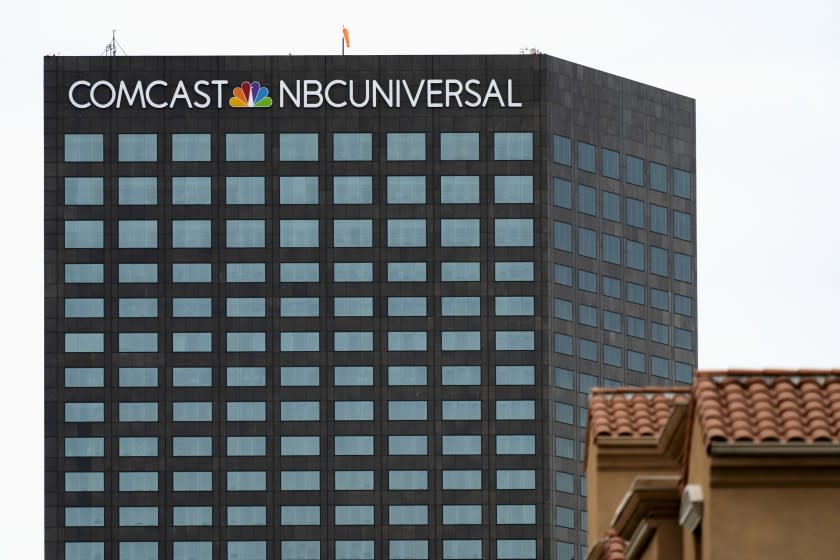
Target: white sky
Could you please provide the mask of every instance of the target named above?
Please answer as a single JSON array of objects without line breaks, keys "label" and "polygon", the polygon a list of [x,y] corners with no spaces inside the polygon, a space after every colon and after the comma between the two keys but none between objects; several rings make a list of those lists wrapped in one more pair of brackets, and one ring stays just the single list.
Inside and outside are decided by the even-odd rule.
[{"label": "white sky", "polygon": [[43,540],[42,487],[42,295],[42,55],[99,55],[116,27],[118,39],[129,55],[226,54],[339,54],[341,24],[351,29],[351,54],[404,54],[516,53],[521,46],[533,46],[549,54],[690,96],[697,100],[699,347],[701,368],[754,367],[840,367],[840,258],[838,153],[840,70],[840,3],[814,0],[801,2],[710,0],[700,2],[601,0],[534,2],[461,1],[373,2],[356,0],[307,2],[69,1],[9,1],[4,2],[0,26],[0,175],[5,196],[0,207],[3,309],[8,320],[0,325],[4,361],[0,421],[3,438],[0,485],[0,558],[39,558]]}]

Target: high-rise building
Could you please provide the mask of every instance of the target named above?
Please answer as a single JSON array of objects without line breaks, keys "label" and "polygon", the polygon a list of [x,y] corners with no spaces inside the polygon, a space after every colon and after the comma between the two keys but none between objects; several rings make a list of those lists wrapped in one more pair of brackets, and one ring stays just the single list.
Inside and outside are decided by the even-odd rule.
[{"label": "high-rise building", "polygon": [[66,560],[585,559],[586,485],[582,467],[588,392],[593,386],[689,383],[696,362],[695,119],[692,99],[547,56],[49,57],[45,59],[46,556]]}]

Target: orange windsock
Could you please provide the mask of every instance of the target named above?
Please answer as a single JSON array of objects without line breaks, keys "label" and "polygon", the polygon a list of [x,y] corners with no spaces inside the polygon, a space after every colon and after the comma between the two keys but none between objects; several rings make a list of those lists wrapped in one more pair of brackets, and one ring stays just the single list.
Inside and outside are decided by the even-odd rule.
[{"label": "orange windsock", "polygon": [[350,45],[349,31],[346,27],[342,27],[342,31],[344,39],[345,44],[349,49]]}]

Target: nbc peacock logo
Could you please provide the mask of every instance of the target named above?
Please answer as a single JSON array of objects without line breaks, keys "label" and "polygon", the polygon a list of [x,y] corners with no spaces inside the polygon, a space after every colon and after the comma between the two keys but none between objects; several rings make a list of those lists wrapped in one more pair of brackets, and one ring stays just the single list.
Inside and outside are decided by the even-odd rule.
[{"label": "nbc peacock logo", "polygon": [[229,106],[233,108],[247,108],[254,107],[267,108],[272,106],[272,98],[268,96],[269,91],[267,87],[263,86],[257,81],[249,82],[245,81],[241,85],[234,88],[233,95],[229,101]]}]

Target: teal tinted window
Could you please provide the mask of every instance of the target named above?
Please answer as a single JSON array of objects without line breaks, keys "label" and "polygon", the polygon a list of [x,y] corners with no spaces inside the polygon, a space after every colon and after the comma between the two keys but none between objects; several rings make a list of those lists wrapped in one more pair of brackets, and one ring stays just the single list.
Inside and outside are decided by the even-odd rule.
[{"label": "teal tinted window", "polygon": [[[535,523],[536,513],[535,505],[517,505],[501,504],[496,506],[496,521],[497,525],[506,525],[514,524],[519,525],[524,524],[531,525]],[[518,560],[523,558],[522,553],[524,548],[520,542],[516,541],[515,556],[506,556],[509,558],[515,558]],[[536,550],[534,546],[534,554],[530,558],[536,558],[535,554]],[[497,541],[497,549],[500,542],[505,541]],[[503,552],[502,558],[506,557]]]},{"label": "teal tinted window", "polygon": [[424,219],[389,219],[387,222],[387,237],[388,247],[426,247],[426,223]]},{"label": "teal tinted window", "polygon": [[394,436],[388,436],[388,455],[427,455],[427,436],[423,435],[417,436]]},{"label": "teal tinted window", "polygon": [[[280,386],[318,386],[320,379],[320,371],[318,366],[302,366],[294,367],[289,366],[280,368]],[[260,386],[265,386],[264,371],[261,378]],[[255,369],[253,368],[239,368],[242,369]]]},{"label": "teal tinted window", "polygon": [[559,207],[572,209],[572,186],[570,181],[557,177],[553,177],[553,204]]},{"label": "teal tinted window", "polygon": [[579,141],[577,144],[578,166],[577,164],[578,169],[594,174],[596,171],[596,153],[595,146],[584,142]]},{"label": "teal tinted window", "polygon": [[388,401],[388,421],[400,421],[427,420],[427,405],[426,401]]},{"label": "teal tinted window", "polygon": [[158,455],[158,437],[119,437],[119,456],[125,457],[128,456],[137,456],[150,457]]},{"label": "teal tinted window", "polygon": [[64,437],[64,457],[102,457],[104,454],[104,438],[100,437]]},{"label": "teal tinted window", "polygon": [[333,238],[335,247],[373,247],[373,229],[372,220],[365,219],[359,220],[334,220],[333,225]]},{"label": "teal tinted window", "polygon": [[496,282],[509,281],[521,281],[530,282],[534,280],[534,262],[505,262],[497,261],[494,265],[494,278]]},{"label": "teal tinted window", "polygon": [[[336,421],[372,421],[374,417],[373,401],[335,401],[334,406],[334,415]],[[372,488],[372,471],[364,471],[369,473],[371,477],[370,485]]]},{"label": "teal tinted window", "polygon": [[154,402],[121,402],[119,405],[119,422],[158,422],[158,403]]},{"label": "teal tinted window", "polygon": [[334,382],[336,386],[369,386],[373,385],[373,368],[369,366],[337,366],[334,371]]},{"label": "teal tinted window", "polygon": [[497,316],[529,316],[534,315],[534,296],[497,296],[495,299],[495,312]]},{"label": "teal tinted window", "polygon": [[157,134],[119,134],[118,140],[119,156],[119,161],[124,162],[152,162],[157,161]]},{"label": "teal tinted window", "polygon": [[620,166],[619,153],[608,149],[602,148],[601,152],[602,174],[603,176],[615,179],[619,179],[619,168]]},{"label": "teal tinted window", "polygon": [[[261,387],[266,385],[266,375],[264,367],[226,367],[226,384],[230,387],[240,386],[249,387]],[[281,385],[283,385],[283,368],[281,368]]]},{"label": "teal tinted window", "polygon": [[427,370],[425,366],[389,366],[387,371],[388,379],[388,385],[393,386],[415,386],[426,385],[427,381]]},{"label": "teal tinted window", "polygon": [[104,202],[103,189],[103,179],[100,177],[65,177],[64,182],[64,205],[102,205]]},{"label": "teal tinted window", "polygon": [[427,351],[427,333],[423,331],[390,331],[387,338],[388,351]]},{"label": "teal tinted window", "polygon": [[118,352],[158,352],[158,337],[157,333],[119,333]]},{"label": "teal tinted window", "polygon": [[504,366],[498,365],[496,368],[496,385],[533,385],[535,377],[535,370],[534,366],[523,365],[521,366]]},{"label": "teal tinted window", "polygon": [[311,351],[318,352],[320,345],[320,333],[316,332],[280,332],[280,352],[294,352]]},{"label": "teal tinted window", "polygon": [[441,299],[441,316],[480,316],[480,297],[476,296],[443,296]]},{"label": "teal tinted window", "polygon": [[208,367],[173,367],[173,387],[210,387],[212,384],[212,369]]},{"label": "teal tinted window", "polygon": [[509,203],[518,204],[530,204],[534,202],[533,189],[533,176],[494,176],[494,202],[497,204]]},{"label": "teal tinted window", "polygon": [[667,192],[667,167],[663,165],[653,162],[649,162],[649,181],[651,189],[661,192]]},{"label": "teal tinted window", "polygon": [[644,185],[644,161],[639,158],[628,155],[626,157],[626,178],[627,182],[635,185],[642,186]]},{"label": "teal tinted window", "polygon": [[157,177],[120,177],[118,180],[118,203],[121,205],[152,205],[157,204]]},{"label": "teal tinted window", "polygon": [[597,275],[588,271],[584,270],[578,270],[578,288],[582,290],[594,293],[597,293]]},{"label": "teal tinted window", "polygon": [[279,133],[279,157],[280,161],[318,161],[318,133]]},{"label": "teal tinted window", "polygon": [[602,280],[603,292],[606,296],[617,299],[621,299],[621,284],[620,280],[606,276],[602,276]]},{"label": "teal tinted window", "polygon": [[443,470],[442,484],[443,490],[480,490],[482,487],[482,478],[480,470]]},{"label": "teal tinted window", "polygon": [[428,475],[426,471],[403,470],[403,471],[392,470],[388,472],[388,490],[426,490],[428,487]]},{"label": "teal tinted window", "polygon": [[147,491],[155,492],[159,490],[158,472],[119,472],[119,492],[132,492]]},{"label": "teal tinted window", "polygon": [[64,301],[64,316],[67,318],[92,318],[104,316],[104,298],[66,298]]},{"label": "teal tinted window", "polygon": [[265,177],[226,177],[225,182],[225,203],[228,205],[241,205],[256,204],[261,205],[265,203]]},{"label": "teal tinted window", "polygon": [[669,377],[670,364],[670,360],[656,356],[651,356],[651,374],[658,377],[667,378]]},{"label": "teal tinted window", "polygon": [[443,455],[481,455],[481,435],[442,435],[441,451]]},{"label": "teal tinted window", "polygon": [[689,255],[678,253],[674,253],[674,279],[685,282],[693,282],[692,259]]},{"label": "teal tinted window", "polygon": [[316,491],[320,489],[320,471],[280,471],[280,489],[286,491]]},{"label": "teal tinted window", "polygon": [[172,134],[172,161],[211,161],[211,135],[204,133],[192,133],[190,134]]},{"label": "teal tinted window", "polygon": [[675,169],[673,171],[673,194],[679,197],[690,199],[691,197],[691,175],[686,171]]},{"label": "teal tinted window", "polygon": [[669,272],[668,259],[668,254],[667,250],[658,247],[650,246],[650,272],[657,275],[667,277]]},{"label": "teal tinted window", "polygon": [[441,377],[443,385],[481,385],[481,370],[480,366],[441,366]]},{"label": "teal tinted window", "polygon": [[607,234],[602,234],[602,260],[615,264],[621,264],[621,247],[620,238]]},{"label": "teal tinted window", "polygon": [[119,378],[119,387],[158,387],[157,377],[158,373],[156,368],[129,368],[121,367],[118,372]]},{"label": "teal tinted window", "polygon": [[651,340],[658,343],[663,344],[669,344],[669,329],[668,325],[661,324],[651,320]]},{"label": "teal tinted window", "polygon": [[342,177],[338,176],[333,178],[333,200],[334,204],[372,204],[372,177],[367,176],[347,177]]},{"label": "teal tinted window", "polygon": [[391,525],[424,525],[428,524],[428,505],[398,506],[392,505],[388,507],[388,523]]},{"label": "teal tinted window", "polygon": [[265,224],[264,220],[226,220],[226,247],[231,248],[260,248],[265,247]]},{"label": "teal tinted window", "polygon": [[425,133],[387,133],[387,159],[390,161],[421,161],[426,159],[425,152]]},{"label": "teal tinted window", "polygon": [[645,256],[644,245],[634,241],[626,240],[625,251],[625,262],[627,267],[637,270],[644,271],[645,269]]},{"label": "teal tinted window", "polygon": [[64,134],[64,162],[102,162],[104,151],[102,134]]},{"label": "teal tinted window", "polygon": [[479,133],[472,132],[466,133],[441,133],[440,138],[441,145],[440,152],[440,157],[442,161],[463,160],[479,160]]},{"label": "teal tinted window", "polygon": [[104,422],[104,407],[103,403],[77,403],[65,403],[64,408],[64,422]]},{"label": "teal tinted window", "polygon": [[626,200],[626,219],[628,225],[639,228],[644,228],[645,220],[645,215],[644,202],[636,199],[628,198]]},{"label": "teal tinted window", "polygon": [[554,298],[554,317],[562,320],[571,321],[573,320],[573,302],[560,298]]},{"label": "teal tinted window", "polygon": [[688,317],[692,316],[692,302],[691,298],[676,294],[674,296],[674,308],[676,313]]},{"label": "teal tinted window", "polygon": [[594,216],[597,216],[597,202],[596,191],[594,188],[584,185],[578,185],[578,211]]},{"label": "teal tinted window", "polygon": [[692,332],[684,329],[676,328],[674,330],[674,336],[675,346],[682,349],[688,350],[692,350],[693,344],[693,339]]},{"label": "teal tinted window", "polygon": [[176,332],[172,334],[173,352],[212,352],[212,333],[206,332]]},{"label": "teal tinted window", "polygon": [[390,262],[387,267],[387,277],[389,282],[426,282],[426,262]]},{"label": "teal tinted window", "polygon": [[104,368],[64,368],[64,386],[69,388],[72,387],[104,387]]},{"label": "teal tinted window", "polygon": [[532,400],[498,400],[496,403],[496,420],[533,420],[535,417],[535,402]]},{"label": "teal tinted window", "polygon": [[572,142],[569,138],[555,134],[553,137],[553,145],[552,158],[555,163],[571,166],[572,162]]},{"label": "teal tinted window", "polygon": [[655,288],[651,288],[650,293],[651,291],[650,298],[651,306],[657,309],[668,311],[670,308],[670,303],[669,305],[670,297],[669,292],[661,290]]},{"label": "teal tinted window", "polygon": [[578,230],[578,254],[582,256],[588,257],[593,259],[597,257],[597,233],[593,230],[580,227]]},{"label": "teal tinted window", "polygon": [[[227,456],[265,456],[266,452],[266,442],[264,436],[230,436],[226,437]],[[281,449],[282,443],[283,438],[281,438]]]},{"label": "teal tinted window", "polygon": [[480,181],[478,176],[441,176],[441,204],[478,204],[480,199],[479,188]]},{"label": "teal tinted window", "polygon": [[533,160],[533,133],[529,132],[494,132],[494,160]]},{"label": "teal tinted window", "polygon": [[500,247],[531,247],[534,243],[534,228],[533,219],[527,218],[510,218],[502,219],[498,218],[494,220],[494,236],[495,246]]},{"label": "teal tinted window", "polygon": [[280,220],[279,224],[280,242],[280,247],[287,248],[294,248],[319,247],[319,234],[318,230],[319,224],[318,220]]},{"label": "teal tinted window", "polygon": [[628,316],[627,319],[627,334],[632,337],[644,339],[646,337],[645,330],[645,320],[634,317]]},{"label": "teal tinted window", "polygon": [[480,244],[480,219],[441,219],[441,247],[478,247]]},{"label": "teal tinted window", "polygon": [[554,338],[554,352],[567,355],[574,355],[573,344],[573,340],[571,336],[559,333],[555,333]]},{"label": "teal tinted window", "polygon": [[172,205],[207,205],[211,204],[211,182],[210,177],[172,177]]},{"label": "teal tinted window", "polygon": [[118,225],[119,241],[119,248],[157,248],[157,222],[153,220],[120,220]]},{"label": "teal tinted window", "polygon": [[317,176],[299,176],[295,177],[279,177],[279,200],[280,204],[289,205],[294,205],[317,204],[319,200],[319,185]]},{"label": "teal tinted window", "polygon": [[227,352],[264,352],[266,349],[266,334],[263,332],[228,332],[226,335],[226,348]]},{"label": "teal tinted window", "polygon": [[307,282],[319,282],[319,263],[280,263],[280,283]]},{"label": "teal tinted window", "polygon": [[572,248],[572,231],[571,224],[555,221],[553,224],[553,247],[562,251],[571,252]]},{"label": "teal tinted window", "polygon": [[212,473],[204,471],[191,472],[187,471],[185,472],[172,472],[173,491],[178,492],[182,491],[195,492],[199,492],[212,491]]},{"label": "teal tinted window", "polygon": [[501,455],[534,455],[536,447],[535,435],[496,435],[496,454]]},{"label": "teal tinted window", "polygon": [[261,401],[254,402],[242,401],[235,401],[226,403],[226,420],[229,422],[262,422],[266,420],[266,403]]},{"label": "teal tinted window", "polygon": [[693,379],[693,367],[689,364],[684,363],[680,362],[675,362],[675,377],[678,382],[685,383],[691,383]]},{"label": "teal tinted window", "polygon": [[[427,310],[426,301],[426,297],[387,297],[387,308],[388,316],[426,316]],[[370,309],[372,315],[372,302]]]},{"label": "teal tinted window", "polygon": [[445,351],[476,351],[481,350],[481,337],[479,331],[441,331],[441,349]]},{"label": "teal tinted window", "polygon": [[234,298],[228,297],[226,301],[226,317],[265,317],[266,311],[265,298]]},{"label": "teal tinted window", "polygon": [[336,161],[372,161],[372,137],[371,133],[333,133],[333,159]]},{"label": "teal tinted window", "polygon": [[456,281],[480,281],[480,263],[476,262],[441,262],[441,281],[445,282]]},{"label": "teal tinted window", "polygon": [[654,204],[650,204],[650,227],[651,231],[664,235],[668,235],[668,209]]},{"label": "teal tinted window", "polygon": [[371,282],[373,279],[373,267],[372,263],[366,262],[356,262],[352,263],[334,263],[334,282]]},{"label": "teal tinted window", "polygon": [[603,314],[604,328],[609,331],[620,333],[622,329],[621,328],[621,315],[617,313],[605,310],[604,310]]},{"label": "teal tinted window", "polygon": [[172,220],[172,248],[210,248],[212,243],[211,220]]},{"label": "teal tinted window", "polygon": [[265,161],[264,134],[260,133],[227,133],[225,136],[226,161]]},{"label": "teal tinted window", "polygon": [[481,401],[477,400],[470,401],[464,400],[447,400],[442,401],[441,416],[442,420],[481,420]]},{"label": "teal tinted window", "polygon": [[674,237],[684,240],[690,241],[692,236],[691,216],[689,214],[675,210],[673,213],[673,221]]},{"label": "teal tinted window", "polygon": [[604,218],[616,222],[621,222],[621,207],[620,196],[611,192],[603,191],[602,194],[602,210]]},{"label": "teal tinted window", "polygon": [[627,298],[629,302],[645,305],[645,291],[644,286],[639,285],[628,281],[626,288],[627,292]]},{"label": "teal tinted window", "polygon": [[348,331],[344,332],[334,332],[334,351],[373,351],[373,333],[369,331]]},{"label": "teal tinted window", "polygon": [[387,176],[387,204],[425,204],[426,200],[426,180],[425,176]]},{"label": "teal tinted window", "polygon": [[207,283],[211,282],[211,263],[173,263],[172,268],[172,279],[173,283]]},{"label": "teal tinted window", "polygon": [[496,350],[534,350],[534,331],[496,331]]},{"label": "teal tinted window", "polygon": [[100,220],[77,220],[75,221],[64,221],[64,249],[90,248],[103,248],[104,240],[104,222]]}]

